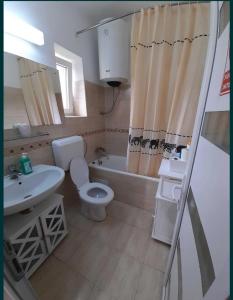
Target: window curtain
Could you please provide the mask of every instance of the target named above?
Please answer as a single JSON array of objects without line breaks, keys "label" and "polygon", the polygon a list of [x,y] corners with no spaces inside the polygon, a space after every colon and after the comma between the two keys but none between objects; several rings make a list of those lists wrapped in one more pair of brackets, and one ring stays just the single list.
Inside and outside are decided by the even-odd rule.
[{"label": "window curtain", "polygon": [[209,24],[209,4],[186,4],[188,5],[166,6],[162,7],[158,5],[149,9],[142,9],[141,13],[133,15],[131,37],[131,104],[129,137],[127,155],[128,172],[149,176],[157,176],[158,171],[162,158],[168,158],[173,148],[179,145],[185,145],[191,141],[203,73],[208,42]]},{"label": "window curtain", "polygon": [[18,59],[21,84],[23,92],[24,100],[29,120],[31,125],[34,126],[44,125],[61,124],[61,120],[58,108],[53,85],[52,76],[50,72],[48,67],[32,61],[22,58]]}]

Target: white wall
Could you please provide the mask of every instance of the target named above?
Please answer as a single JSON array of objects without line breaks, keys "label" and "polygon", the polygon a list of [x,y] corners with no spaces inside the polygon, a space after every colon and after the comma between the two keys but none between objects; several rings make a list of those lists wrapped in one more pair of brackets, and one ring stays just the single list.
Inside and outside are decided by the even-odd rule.
[{"label": "white wall", "polygon": [[42,46],[37,46],[22,40],[16,44],[16,40],[12,41],[10,45],[4,41],[4,51],[12,53],[39,62],[55,68],[54,43],[57,43],[83,58],[84,74],[84,79],[94,82],[99,83],[98,55],[97,42],[97,36],[95,31],[90,31],[77,38],[75,36],[76,31],[92,24],[94,22],[78,12],[76,8],[63,1],[4,1],[4,12],[6,11],[17,16],[40,30],[44,33],[45,44]]},{"label": "white wall", "polygon": [[19,76],[19,69],[18,65],[17,58],[15,55],[7,54],[9,53],[4,53],[4,86],[12,87],[17,88],[21,88]]}]

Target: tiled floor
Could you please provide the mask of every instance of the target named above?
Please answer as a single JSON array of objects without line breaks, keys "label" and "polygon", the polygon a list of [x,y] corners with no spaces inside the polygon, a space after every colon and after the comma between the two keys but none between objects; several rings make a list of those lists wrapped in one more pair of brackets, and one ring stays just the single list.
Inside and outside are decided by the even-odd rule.
[{"label": "tiled floor", "polygon": [[33,275],[30,280],[41,300],[153,300],[160,300],[163,276],[168,255],[169,247],[151,239],[152,216],[150,212],[113,200],[107,209],[109,215],[104,222],[93,222],[85,218],[79,214],[80,208],[74,201],[65,205],[65,209],[69,231],[67,236],[38,270]]}]

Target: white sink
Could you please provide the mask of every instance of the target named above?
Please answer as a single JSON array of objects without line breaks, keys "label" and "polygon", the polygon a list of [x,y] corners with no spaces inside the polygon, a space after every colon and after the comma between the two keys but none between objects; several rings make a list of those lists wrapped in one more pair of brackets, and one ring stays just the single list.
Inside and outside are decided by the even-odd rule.
[{"label": "white sink", "polygon": [[10,215],[34,206],[43,200],[56,190],[60,185],[63,182],[65,174],[63,169],[55,166],[45,165],[37,165],[33,167],[33,171],[31,174],[18,176],[18,179],[10,179],[8,176],[4,176],[4,215]]}]

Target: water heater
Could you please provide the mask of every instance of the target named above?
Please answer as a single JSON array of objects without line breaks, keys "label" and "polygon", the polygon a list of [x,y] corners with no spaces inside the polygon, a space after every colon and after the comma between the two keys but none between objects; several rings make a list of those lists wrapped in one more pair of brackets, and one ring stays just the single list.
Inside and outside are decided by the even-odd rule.
[{"label": "water heater", "polygon": [[[101,25],[98,29],[98,41],[99,61],[100,79],[105,82],[112,86],[117,86],[124,82],[128,82],[129,70],[129,27],[125,20],[120,19]],[[105,19],[101,21],[104,22],[110,19]]]}]

